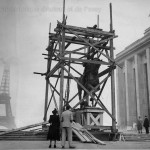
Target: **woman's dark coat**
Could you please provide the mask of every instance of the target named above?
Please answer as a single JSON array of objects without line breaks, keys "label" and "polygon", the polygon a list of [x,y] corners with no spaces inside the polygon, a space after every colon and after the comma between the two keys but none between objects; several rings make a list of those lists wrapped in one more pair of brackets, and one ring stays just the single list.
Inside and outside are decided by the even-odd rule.
[{"label": "woman's dark coat", "polygon": [[50,115],[50,117],[49,121],[50,125],[47,137],[47,139],[52,140],[60,140],[60,123],[59,116],[57,115]]}]

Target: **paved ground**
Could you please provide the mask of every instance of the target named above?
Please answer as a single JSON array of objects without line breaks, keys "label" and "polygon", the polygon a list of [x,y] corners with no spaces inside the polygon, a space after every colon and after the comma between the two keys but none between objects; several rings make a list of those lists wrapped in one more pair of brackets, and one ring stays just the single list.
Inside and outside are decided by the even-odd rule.
[{"label": "paved ground", "polygon": [[[90,150],[97,149],[148,149],[150,150],[150,141],[144,142],[125,142],[119,141],[113,142],[105,141],[106,145],[99,145],[91,143],[87,143],[75,142],[72,143],[76,146],[76,149],[92,149]],[[49,142],[47,141],[0,141],[0,150],[48,150]],[[59,141],[57,144],[57,148],[56,149],[61,149],[61,145]],[[66,149],[68,149],[68,144],[66,144]],[[52,148],[50,149],[54,149],[55,148]]]}]

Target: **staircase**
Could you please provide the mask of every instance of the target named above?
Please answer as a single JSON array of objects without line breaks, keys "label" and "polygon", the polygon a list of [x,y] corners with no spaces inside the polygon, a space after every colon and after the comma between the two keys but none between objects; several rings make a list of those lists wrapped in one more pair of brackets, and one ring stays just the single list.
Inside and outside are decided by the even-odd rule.
[{"label": "staircase", "polygon": [[47,140],[47,131],[16,131],[18,132],[14,132],[3,135],[0,135],[0,140],[13,140],[20,141],[18,140],[22,141],[20,140],[27,141],[42,141]]},{"label": "staircase", "polygon": [[150,141],[150,134],[144,134],[146,133],[142,134],[136,134],[130,133],[132,134],[126,133],[121,134],[123,135],[125,141]]}]

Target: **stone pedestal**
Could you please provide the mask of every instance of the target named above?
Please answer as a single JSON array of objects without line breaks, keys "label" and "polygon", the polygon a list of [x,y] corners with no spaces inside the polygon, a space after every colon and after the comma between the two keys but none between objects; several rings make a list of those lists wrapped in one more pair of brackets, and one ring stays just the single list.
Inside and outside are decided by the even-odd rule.
[{"label": "stone pedestal", "polygon": [[100,108],[90,107],[85,107],[84,109],[80,109],[76,110],[76,112],[74,114],[75,121],[79,123],[83,126],[89,126],[89,128],[103,126],[103,116],[104,110]]}]

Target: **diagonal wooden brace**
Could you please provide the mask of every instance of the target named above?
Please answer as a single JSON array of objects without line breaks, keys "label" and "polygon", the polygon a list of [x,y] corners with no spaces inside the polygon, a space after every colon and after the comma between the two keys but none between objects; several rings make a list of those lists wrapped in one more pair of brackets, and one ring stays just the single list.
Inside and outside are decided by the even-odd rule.
[{"label": "diagonal wooden brace", "polygon": [[60,67],[61,61],[59,61],[53,68],[47,75],[46,77],[47,79],[51,77],[50,76],[54,74]]}]

